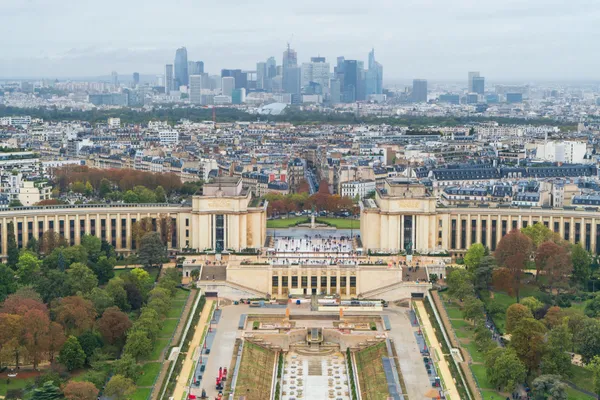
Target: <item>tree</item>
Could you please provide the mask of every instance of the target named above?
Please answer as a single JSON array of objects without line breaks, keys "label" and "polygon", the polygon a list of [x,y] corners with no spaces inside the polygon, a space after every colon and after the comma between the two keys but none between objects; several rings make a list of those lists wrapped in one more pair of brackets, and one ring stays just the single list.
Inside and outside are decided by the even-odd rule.
[{"label": "tree", "polygon": [[599,398],[600,396],[600,356],[596,355],[591,360],[586,366],[587,369],[592,372],[593,379],[594,391]]},{"label": "tree", "polygon": [[150,354],[152,350],[152,342],[148,335],[145,331],[141,330],[133,330],[128,333],[127,340],[124,349],[125,353],[130,355],[136,359],[136,361],[141,357],[146,356]]},{"label": "tree", "polygon": [[58,400],[63,399],[63,395],[59,387],[55,386],[54,382],[49,381],[44,383],[41,387],[34,388],[27,398],[30,400]]},{"label": "tree", "polygon": [[131,190],[127,190],[123,196],[123,201],[126,203],[133,204],[140,203],[139,198],[137,194]]},{"label": "tree", "polygon": [[100,197],[105,198],[112,190],[112,186],[109,180],[105,178],[103,178],[100,183],[99,187],[98,188],[98,192]]},{"label": "tree", "polygon": [[154,231],[154,227],[153,225],[152,218],[148,217],[144,217],[137,221],[132,224],[131,229],[132,233],[132,237],[139,246],[140,243],[143,237],[147,234]]},{"label": "tree", "polygon": [[532,246],[531,240],[524,234],[517,230],[513,230],[503,237],[500,241],[495,252],[495,257],[498,265],[506,269],[509,279],[507,283],[512,293],[516,295],[518,302],[520,298],[521,277],[526,264],[530,257]]},{"label": "tree", "polygon": [[591,318],[583,321],[583,323],[579,331],[574,334],[574,339],[577,343],[578,350],[582,356],[583,360],[587,363],[596,356],[600,355],[600,321]]},{"label": "tree", "polygon": [[125,311],[128,311],[132,308],[128,302],[128,298],[127,293],[124,287],[125,283],[122,279],[117,277],[110,280],[107,285],[105,291],[112,297],[114,302],[116,306]]},{"label": "tree", "polygon": [[106,309],[97,322],[97,327],[103,338],[108,344],[114,344],[123,339],[125,335],[132,325],[128,316],[116,307],[111,307]]},{"label": "tree", "polygon": [[162,241],[159,233],[155,232],[151,232],[142,237],[138,253],[138,259],[142,265],[150,267],[161,264],[166,254],[166,249]]},{"label": "tree", "polygon": [[157,202],[161,203],[166,202],[166,193],[163,187],[161,186],[157,186],[154,191],[154,193],[156,201]]},{"label": "tree", "polygon": [[7,242],[7,265],[13,269],[16,269],[19,257],[19,250],[16,242],[14,222],[10,221],[7,225],[7,235],[8,233]]},{"label": "tree", "polygon": [[58,361],[66,367],[68,371],[72,371],[83,367],[86,359],[86,355],[82,347],[77,338],[73,336],[69,336],[59,353]]},{"label": "tree", "polygon": [[93,383],[82,381],[83,382],[69,381],[65,386],[63,390],[64,395],[67,400],[95,400],[98,398],[99,390],[95,387]]},{"label": "tree", "polygon": [[50,325],[48,335],[48,353],[49,361],[53,363],[55,354],[62,348],[66,340],[66,337],[62,326],[56,322],[51,322]]},{"label": "tree", "polygon": [[567,400],[567,385],[561,381],[560,376],[554,375],[541,375],[532,382],[533,391],[534,395],[533,400],[545,400],[550,398],[553,400]]},{"label": "tree", "polygon": [[111,397],[115,400],[124,400],[134,393],[136,389],[135,383],[131,380],[121,375],[113,375],[107,384],[104,393],[107,397]]},{"label": "tree", "polygon": [[45,255],[49,255],[56,249],[62,247],[66,247],[68,244],[63,236],[51,229],[46,231],[42,234],[40,246],[40,253]]},{"label": "tree", "polygon": [[4,354],[12,354],[14,357],[16,366],[18,369],[19,363],[19,351],[22,346],[22,316],[13,314],[0,313],[0,325],[3,329],[0,329],[0,351]]},{"label": "tree", "polygon": [[68,296],[72,293],[71,288],[67,282],[67,276],[66,272],[55,269],[42,268],[42,273],[37,276],[33,284],[35,288],[40,294],[44,302],[49,303],[54,299]]},{"label": "tree", "polygon": [[72,290],[73,294],[85,295],[98,286],[98,280],[94,272],[84,264],[80,263],[73,263],[67,271],[67,282]]},{"label": "tree", "polygon": [[102,346],[102,342],[98,334],[92,331],[86,331],[77,338],[86,356],[86,364],[90,364],[90,359],[94,353],[96,349],[103,347]]},{"label": "tree", "polygon": [[446,278],[446,282],[448,286],[448,291],[450,296],[456,299],[461,300],[467,297],[472,295],[474,290],[472,282],[472,277],[470,273],[466,270],[462,269],[452,269],[448,274]]},{"label": "tree", "polygon": [[75,246],[55,248],[49,255],[47,254],[44,258],[44,265],[46,268],[63,270],[70,265],[77,262],[86,264],[88,261],[88,255],[86,249],[81,245],[75,245]]},{"label": "tree", "polygon": [[40,296],[34,291],[27,288],[21,288],[14,293],[8,296],[2,305],[0,312],[11,314],[23,315],[28,311],[32,309],[37,309],[47,314],[48,312],[47,306],[42,302]]},{"label": "tree", "polygon": [[527,307],[531,312],[533,314],[544,306],[544,304],[540,301],[534,297],[530,296],[522,299],[521,298],[520,304],[521,304]]},{"label": "tree", "polygon": [[68,333],[79,335],[93,327],[96,314],[92,303],[80,296],[71,296],[60,299],[57,306],[54,308],[55,320],[63,326]]},{"label": "tree", "polygon": [[600,294],[595,294],[591,301],[586,304],[584,311],[585,315],[589,317],[594,318],[600,315]]},{"label": "tree", "polygon": [[92,269],[96,276],[100,285],[106,284],[109,280],[113,278],[115,274],[114,272],[114,268],[116,264],[116,258],[108,258],[104,255],[99,257],[96,263],[92,265]]},{"label": "tree", "polygon": [[547,342],[547,351],[542,360],[542,372],[545,374],[554,374],[567,377],[569,374],[571,366],[571,358],[568,352],[572,347],[572,335],[565,323],[555,327],[549,332]]},{"label": "tree", "polygon": [[37,369],[43,353],[47,352],[49,345],[49,336],[50,320],[47,314],[37,309],[33,309],[26,312],[23,316],[22,320],[24,344],[32,360],[34,369]]},{"label": "tree", "polygon": [[160,318],[157,312],[150,308],[144,308],[138,319],[133,326],[132,330],[140,330],[146,333],[150,340],[153,340],[157,338],[161,328]]},{"label": "tree", "polygon": [[507,333],[511,333],[518,325],[523,319],[533,318],[533,314],[529,308],[522,304],[515,303],[508,307],[506,313],[506,329]]},{"label": "tree", "polygon": [[553,242],[543,242],[538,248],[536,255],[536,268],[539,270],[538,275],[542,270],[548,278],[548,284],[551,290],[555,286],[559,288],[564,287],[573,269],[570,256],[569,256],[567,247],[564,245],[558,245]]},{"label": "tree", "polygon": [[529,372],[537,369],[540,363],[541,358],[544,353],[546,348],[545,340],[545,336],[547,329],[543,323],[532,318],[525,318],[518,323],[511,333],[511,347],[514,348],[519,358],[527,367]]},{"label": "tree", "polygon": [[126,299],[130,309],[135,310],[140,309],[143,304],[144,298],[139,288],[133,283],[128,282],[124,285],[124,289],[126,293]]},{"label": "tree", "polygon": [[35,254],[38,254],[39,252],[39,245],[38,241],[35,237],[31,237],[28,241],[27,244],[26,249],[31,252]]},{"label": "tree", "polygon": [[84,234],[81,238],[81,245],[87,251],[88,259],[93,263],[97,262],[99,258],[102,253],[102,248],[101,250],[102,243],[101,239],[95,236],[91,235]]},{"label": "tree", "polygon": [[463,314],[464,318],[475,322],[476,321],[484,318],[484,306],[482,301],[472,296],[466,298],[463,309]]},{"label": "tree", "polygon": [[480,265],[481,261],[485,256],[486,250],[484,246],[480,243],[476,243],[471,245],[464,257],[465,265],[470,272],[474,272],[475,269]]},{"label": "tree", "polygon": [[120,359],[116,360],[113,364],[114,373],[125,377],[130,379],[135,382],[137,381],[142,371],[142,366],[136,362],[135,358],[128,354],[124,354]]},{"label": "tree", "polygon": [[560,236],[551,230],[543,224],[539,222],[537,222],[534,224],[521,229],[521,232],[528,237],[531,241],[534,250],[538,248],[541,244],[548,241],[561,242]]},{"label": "tree", "polygon": [[10,269],[6,264],[0,264],[0,302],[4,301],[8,296],[16,291],[17,286],[16,282],[14,278],[14,271]]},{"label": "tree", "polygon": [[32,283],[36,276],[40,271],[42,263],[34,254],[28,251],[23,251],[20,255],[16,267],[18,280],[21,285],[28,285]]},{"label": "tree", "polygon": [[96,311],[97,315],[103,315],[104,311],[110,307],[114,306],[114,301],[110,294],[104,289],[98,288],[94,288],[90,293],[85,296],[86,299],[91,301]]},{"label": "tree", "polygon": [[582,284],[586,284],[589,279],[591,275],[592,256],[579,243],[571,246],[571,261],[573,268],[573,273],[572,277],[575,282]]},{"label": "tree", "polygon": [[560,307],[554,306],[549,308],[544,317],[543,321],[548,328],[551,329],[560,325],[563,323],[563,317],[564,319],[563,311]]},{"label": "tree", "polygon": [[507,391],[511,391],[515,389],[517,385],[521,383],[525,380],[527,373],[525,365],[519,359],[513,349],[509,348],[502,348],[498,347],[489,351],[486,355],[485,365],[487,378],[494,387],[498,387],[502,390]]},{"label": "tree", "polygon": [[584,322],[587,319],[580,310],[572,308],[567,308],[560,311],[563,316],[563,321],[566,325],[573,338],[573,345],[570,351],[575,353],[575,349],[579,344],[578,340],[579,338],[578,333],[582,330]]},{"label": "tree", "polygon": [[493,272],[496,265],[494,257],[490,256],[485,256],[480,260],[479,264],[473,273],[473,277],[474,285],[477,290],[489,290],[492,280]]}]

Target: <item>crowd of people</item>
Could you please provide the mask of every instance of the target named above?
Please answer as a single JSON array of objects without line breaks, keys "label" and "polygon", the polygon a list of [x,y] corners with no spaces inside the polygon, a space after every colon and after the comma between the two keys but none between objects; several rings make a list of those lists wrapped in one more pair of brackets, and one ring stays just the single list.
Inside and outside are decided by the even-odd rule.
[{"label": "crowd of people", "polygon": [[306,235],[302,238],[294,237],[277,237],[275,240],[275,252],[280,253],[294,253],[303,252],[326,253],[351,253],[353,250],[353,244],[351,238],[347,236],[343,236],[337,237],[332,235],[328,236],[318,234],[313,236]]}]

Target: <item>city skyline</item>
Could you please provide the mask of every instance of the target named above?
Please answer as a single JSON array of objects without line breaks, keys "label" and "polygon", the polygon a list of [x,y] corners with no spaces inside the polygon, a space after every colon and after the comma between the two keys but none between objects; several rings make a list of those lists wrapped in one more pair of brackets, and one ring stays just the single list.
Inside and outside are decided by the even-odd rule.
[{"label": "city skyline", "polygon": [[[40,1],[22,2],[7,0],[0,7],[0,34],[10,39],[3,48],[3,62],[0,66],[0,78],[97,76],[115,70],[123,74],[137,71],[144,75],[163,69],[166,60],[171,60],[173,49],[186,45],[191,59],[203,59],[209,72],[226,68],[255,69],[256,60],[279,54],[289,37],[300,62],[318,54],[332,60],[341,54],[350,59],[362,59],[364,53],[373,47],[377,50],[379,62],[386,66],[386,81],[409,79],[418,76],[430,79],[462,79],[466,70],[481,70],[496,80],[527,79],[552,80],[596,80],[597,74],[594,68],[600,57],[590,50],[590,41],[599,33],[594,24],[600,12],[600,5],[586,0],[576,0],[567,6],[558,1],[531,1],[524,4],[513,1],[500,4],[486,4],[475,7],[467,0],[457,1],[450,10],[440,1],[394,3],[384,0],[377,0],[361,7],[330,0],[326,5],[311,0],[300,6],[281,6],[270,0],[260,9],[240,2],[229,5],[180,5],[187,15],[220,15],[227,9],[227,25],[217,18],[204,18],[199,26],[164,22],[164,3],[132,1],[125,4],[111,0],[91,10],[83,4],[72,7],[48,6]],[[114,18],[115,12],[128,16],[128,23],[111,30],[101,29],[107,18]],[[560,25],[573,27],[568,30],[556,29]],[[86,13],[79,13],[81,7],[86,8]]]}]

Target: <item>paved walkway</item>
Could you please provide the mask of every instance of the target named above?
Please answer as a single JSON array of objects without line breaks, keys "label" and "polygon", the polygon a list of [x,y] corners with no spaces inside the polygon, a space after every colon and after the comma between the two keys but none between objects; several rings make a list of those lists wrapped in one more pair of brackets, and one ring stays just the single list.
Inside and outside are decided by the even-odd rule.
[{"label": "paved walkway", "polygon": [[459,398],[458,392],[446,360],[443,355],[442,348],[436,336],[422,301],[416,301],[415,303],[426,335],[430,343],[429,350],[432,357],[436,354],[439,356],[437,367],[442,378],[446,389],[446,397],[449,398],[458,400]]},{"label": "paved walkway", "polygon": [[196,327],[192,327],[189,329],[195,329],[195,332],[191,342],[179,375],[173,395],[174,400],[181,400],[185,392],[187,392],[189,383],[188,379],[192,370],[195,365],[195,360],[194,355],[196,349],[200,344],[205,327],[208,321],[214,300],[207,300],[202,311],[198,325]]}]

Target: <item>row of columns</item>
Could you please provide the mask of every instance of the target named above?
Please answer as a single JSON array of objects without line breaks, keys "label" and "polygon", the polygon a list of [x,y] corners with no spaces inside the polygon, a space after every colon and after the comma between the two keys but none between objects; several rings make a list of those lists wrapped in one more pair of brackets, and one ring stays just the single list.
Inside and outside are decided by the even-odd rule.
[{"label": "row of columns", "polygon": [[[565,239],[565,222],[569,222],[569,232],[568,239],[570,243],[575,243],[575,224],[580,222],[580,236],[578,241],[584,248],[588,248],[595,253],[598,232],[596,218],[555,216],[551,215],[547,217],[535,216],[510,215],[506,216],[498,215],[494,216],[490,215],[473,214],[457,214],[455,218],[451,215],[449,228],[452,230],[452,220],[456,218],[456,249],[451,250],[465,250],[469,248],[472,243],[483,243],[483,239],[482,221],[486,220],[486,245],[492,249],[492,221],[496,221],[496,244],[502,239],[502,222],[506,220],[506,233],[510,232],[513,228],[513,222],[516,221],[517,229],[521,229],[525,220],[528,226],[538,223],[548,222],[548,228],[553,231],[555,222],[559,222],[559,233],[561,238]],[[465,232],[466,242],[466,247],[462,248],[462,221],[466,221],[466,228]],[[590,243],[586,243],[586,224],[591,224],[590,235]],[[472,237],[472,220],[476,220],[475,238]],[[448,247],[451,248],[451,240]]]},{"label": "row of columns", "polygon": [[[306,276],[307,282],[306,290],[308,294],[312,293],[312,289],[315,288],[317,293],[321,293],[324,288],[327,294],[341,294],[341,278],[345,276],[346,280],[345,287],[347,296],[351,293],[350,277],[356,277],[356,274],[351,274],[351,271],[343,271],[339,269],[335,270],[323,269],[317,269],[316,275],[310,270],[303,271],[290,268],[285,272],[281,270],[274,272],[272,277],[276,276],[278,280],[277,295],[283,295],[283,276],[288,278],[287,288],[289,293],[290,289],[304,289],[302,286],[302,278]],[[269,281],[269,293],[273,293],[274,288],[272,278]],[[292,287],[292,277],[297,277],[298,281],[297,287]],[[336,277],[336,285],[333,289],[331,285],[331,277]],[[321,277],[326,277],[326,288],[321,285]],[[311,280],[312,277],[316,277],[317,285],[312,287]],[[358,279],[354,288],[356,294],[358,283]]]}]

